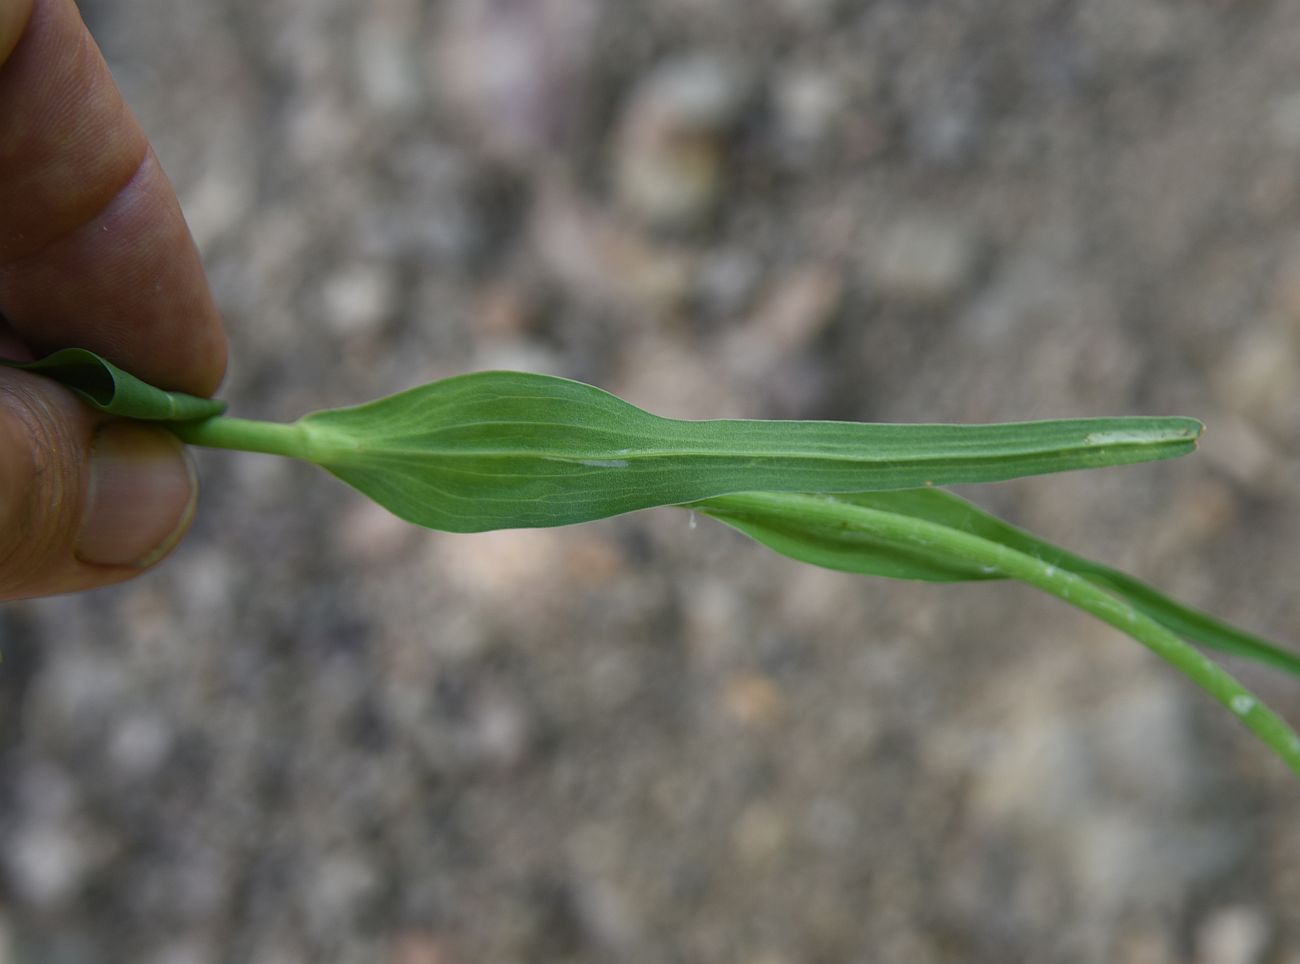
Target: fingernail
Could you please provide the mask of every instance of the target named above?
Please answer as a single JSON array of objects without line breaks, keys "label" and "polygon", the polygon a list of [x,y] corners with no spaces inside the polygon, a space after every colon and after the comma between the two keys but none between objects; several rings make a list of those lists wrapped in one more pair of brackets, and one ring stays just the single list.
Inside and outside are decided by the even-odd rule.
[{"label": "fingernail", "polygon": [[92,442],[89,488],[76,548],[77,558],[89,564],[146,568],[165,556],[184,534],[192,518],[197,500],[197,478],[185,446],[168,431],[135,423],[117,422],[101,426]]}]

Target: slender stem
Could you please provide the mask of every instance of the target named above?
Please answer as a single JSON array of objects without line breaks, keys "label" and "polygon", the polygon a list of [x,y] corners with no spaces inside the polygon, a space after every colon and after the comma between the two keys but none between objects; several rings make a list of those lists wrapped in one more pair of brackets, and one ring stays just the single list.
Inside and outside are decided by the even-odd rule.
[{"label": "slender stem", "polygon": [[305,434],[298,424],[268,422],[220,416],[195,421],[171,423],[168,427],[186,443],[209,447],[266,453],[310,461]]},{"label": "slender stem", "polygon": [[[959,559],[994,570],[1047,592],[1126,633],[1175,667],[1214,698],[1266,743],[1296,774],[1300,776],[1300,735],[1219,665],[1148,616],[1080,576],[1032,556],[984,538],[916,518],[822,498],[794,497],[764,493],[747,493],[718,500],[718,515],[725,518],[731,505],[742,509],[747,501],[769,512],[779,505],[791,516],[828,524],[856,528],[888,541],[930,550],[942,550]],[[710,499],[688,507],[710,513]]]}]

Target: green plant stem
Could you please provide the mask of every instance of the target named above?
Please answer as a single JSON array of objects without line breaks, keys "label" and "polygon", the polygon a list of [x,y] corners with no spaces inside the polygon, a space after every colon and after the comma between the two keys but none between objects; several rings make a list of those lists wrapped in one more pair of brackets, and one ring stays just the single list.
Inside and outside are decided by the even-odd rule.
[{"label": "green plant stem", "polygon": [[746,493],[698,502],[686,507],[725,518],[729,508],[742,511],[748,506],[770,510],[774,508],[830,525],[857,528],[897,544],[943,553],[1038,588],[1098,618],[1140,642],[1200,686],[1266,743],[1296,774],[1300,776],[1300,735],[1218,664],[1143,613],[1081,577],[1047,562],[989,540],[919,519],[838,501],[830,497],[789,496],[784,494]]},{"label": "green plant stem", "polygon": [[171,423],[167,426],[184,442],[201,446],[272,454],[312,461],[308,435],[297,423],[279,423],[220,416],[196,421]]}]

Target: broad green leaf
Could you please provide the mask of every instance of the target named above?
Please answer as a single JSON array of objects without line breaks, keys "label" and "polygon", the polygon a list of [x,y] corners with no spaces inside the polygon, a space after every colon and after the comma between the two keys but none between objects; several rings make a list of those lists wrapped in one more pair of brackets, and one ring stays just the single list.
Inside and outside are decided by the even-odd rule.
[{"label": "broad green leaf", "polygon": [[73,391],[94,408],[112,415],[143,420],[180,421],[204,418],[221,414],[227,406],[224,402],[159,389],[118,368],[94,353],[84,349],[68,348],[54,353],[38,361],[26,363],[0,360],[0,365],[36,373],[56,380]]},{"label": "broad green leaf", "polygon": [[996,569],[961,561],[945,548],[887,539],[875,530],[856,525],[851,513],[825,512],[827,505],[858,506],[923,520],[1009,548],[1076,575],[1122,599],[1175,634],[1205,647],[1258,661],[1300,677],[1300,656],[1170,599],[1143,582],[1114,569],[1076,555],[1001,520],[952,493],[930,489],[823,496],[749,493],[712,499],[688,506],[731,526],[780,553],[819,566],[875,576],[941,582],[999,579],[1005,575]]},{"label": "broad green leaf", "polygon": [[590,385],[550,376],[489,371],[450,378],[356,407],[312,413],[295,424],[302,446],[294,454],[318,464],[405,519],[431,528],[462,532],[578,523],[640,509],[750,490],[846,492],[1000,480],[1021,476],[1169,458],[1191,452],[1203,426],[1187,418],[1109,418],[989,425],[919,425],[737,420],[685,421],[656,417]]}]

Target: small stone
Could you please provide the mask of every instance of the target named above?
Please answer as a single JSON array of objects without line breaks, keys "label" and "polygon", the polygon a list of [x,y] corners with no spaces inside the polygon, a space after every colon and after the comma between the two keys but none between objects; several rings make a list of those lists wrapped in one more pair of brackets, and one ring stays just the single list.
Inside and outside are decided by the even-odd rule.
[{"label": "small stone", "polygon": [[322,857],[316,864],[310,876],[306,896],[306,911],[313,930],[323,936],[346,933],[366,902],[381,886],[381,880],[369,861],[359,853],[337,852]]},{"label": "small stone", "polygon": [[513,767],[522,760],[533,741],[533,729],[529,716],[520,702],[499,693],[488,693],[473,708],[470,735],[473,762],[500,768]]},{"label": "small stone", "polygon": [[443,6],[446,12],[439,33],[442,40],[431,56],[436,91],[480,138],[485,151],[499,161],[519,165],[547,151],[563,140],[574,120],[584,87],[598,7],[592,0],[534,0],[525,4],[498,0],[456,0]]},{"label": "small stone", "polygon": [[[207,964],[214,960],[214,950],[204,942],[195,939],[183,940],[170,942],[147,958],[147,964]],[[0,953],[0,964],[7,964],[6,959]]]},{"label": "small stone", "polygon": [[345,268],[329,277],[321,288],[325,322],[336,334],[347,336],[371,334],[393,313],[397,306],[398,296],[396,279],[389,268],[376,264],[357,264]]},{"label": "small stone", "polygon": [[916,215],[901,220],[885,232],[873,259],[874,278],[885,296],[909,302],[936,303],[952,300],[972,277],[976,262],[977,246],[971,233],[959,224],[942,218]]},{"label": "small stone", "polygon": [[459,959],[454,957],[447,942],[432,933],[424,931],[408,931],[398,936],[393,943],[388,964],[457,964]]},{"label": "small stone", "polygon": [[926,104],[910,112],[908,118],[908,142],[916,157],[927,164],[943,168],[957,168],[967,164],[974,158],[981,144],[982,132],[978,102],[970,92],[950,92],[947,97],[931,104]]},{"label": "small stone", "polygon": [[724,704],[729,715],[743,725],[752,728],[769,727],[778,721],[783,714],[784,702],[780,689],[769,677],[758,673],[746,672],[733,675],[726,682],[724,690]]},{"label": "small stone", "polygon": [[156,714],[146,713],[135,713],[124,718],[116,725],[109,744],[109,757],[116,768],[125,777],[136,779],[144,778],[156,771],[164,762],[174,743],[173,735],[165,720]]},{"label": "small stone", "polygon": [[1161,59],[1173,54],[1180,48],[1186,20],[1190,14],[1184,9],[1187,5],[1158,0],[1087,0],[1077,6],[1077,22],[1082,34],[1094,49],[1114,58],[1138,63]]},{"label": "small stone", "polygon": [[833,72],[815,67],[802,67],[791,70],[779,78],[773,93],[778,129],[782,140],[792,149],[810,151],[820,146],[835,129],[846,108],[846,95],[844,86]]},{"label": "small stone", "polygon": [[762,278],[762,267],[757,259],[743,250],[727,250],[716,253],[704,260],[695,274],[693,299],[701,312],[714,317],[734,316],[748,307]]},{"label": "small stone", "polygon": [[535,314],[535,308],[526,292],[518,284],[498,283],[487,287],[481,294],[473,316],[475,330],[483,336],[490,338],[518,337],[531,327]]},{"label": "small stone", "polygon": [[748,84],[736,67],[719,58],[703,55],[669,62],[659,67],[637,88],[624,115],[617,141],[614,176],[615,189],[621,206],[647,227],[665,230],[682,230],[697,227],[713,210],[723,180],[727,138],[748,95]]},{"label": "small stone", "polygon": [[1273,281],[1271,300],[1272,306],[1296,341],[1300,342],[1300,245],[1295,245],[1280,262]]},{"label": "small stone", "polygon": [[370,500],[353,501],[347,508],[339,526],[332,530],[345,556],[369,564],[384,564],[396,559],[417,537],[418,529]]},{"label": "small stone", "polygon": [[746,807],[732,828],[732,842],[737,857],[743,864],[754,866],[769,864],[785,850],[791,834],[788,820],[776,806],[766,803],[755,803]]},{"label": "small stone", "polygon": [[395,115],[409,114],[419,106],[422,94],[419,67],[416,61],[414,43],[420,32],[420,11],[418,3],[413,0],[373,0],[362,8],[362,18],[355,35],[355,62],[361,89],[370,108],[381,113]]},{"label": "small stone", "polygon": [[256,169],[252,159],[255,155],[252,145],[232,124],[231,132],[214,152],[215,156],[195,185],[181,198],[186,220],[198,250],[206,255],[217,241],[244,224],[256,199]]},{"label": "small stone", "polygon": [[1261,964],[1272,939],[1272,926],[1267,916],[1257,908],[1244,905],[1237,905],[1216,910],[1205,918],[1196,930],[1196,961],[1200,964]]},{"label": "small stone", "polygon": [[49,908],[65,903],[76,895],[92,868],[92,861],[86,849],[68,826],[48,820],[37,820],[29,824],[18,827],[10,836],[5,857],[10,883],[21,899],[36,907]]},{"label": "small stone", "polygon": [[1203,457],[1234,482],[1256,491],[1270,487],[1280,481],[1290,490],[1291,480],[1284,475],[1285,462],[1284,455],[1277,443],[1268,437],[1251,421],[1226,412],[1222,417],[1214,419],[1216,431],[1207,434],[1198,444]]},{"label": "small stone", "polygon": [[518,598],[521,587],[536,586],[547,581],[549,576],[560,569],[565,537],[550,529],[514,529],[477,533],[472,536],[447,534],[436,540],[436,551],[447,579],[460,589],[472,595],[488,599]]},{"label": "small stone", "polygon": [[1260,326],[1247,329],[1238,337],[1212,375],[1211,383],[1219,398],[1233,411],[1257,423],[1260,427],[1281,437],[1289,437],[1296,426],[1298,417],[1294,403],[1300,380],[1297,370],[1300,360],[1285,332],[1274,326]]},{"label": "small stone", "polygon": [[1290,92],[1275,99],[1269,107],[1268,116],[1268,129],[1275,144],[1284,151],[1293,152],[1300,148],[1300,90]]},{"label": "small stone", "polygon": [[554,186],[544,192],[541,200],[535,207],[531,226],[532,244],[546,270],[555,280],[581,298],[656,311],[666,311],[684,300],[691,280],[691,258],[674,248],[650,241],[634,230],[596,212],[569,191]]},{"label": "small stone", "polygon": [[610,878],[585,878],[578,881],[574,889],[574,902],[576,915],[585,933],[594,945],[605,948],[608,952],[620,951],[619,958],[630,954],[643,944],[643,927],[634,901]]},{"label": "small stone", "polygon": [[745,331],[746,336],[769,343],[776,351],[786,354],[804,349],[825,330],[842,303],[844,292],[843,278],[836,268],[820,264],[811,264],[799,268],[782,277],[768,292]]}]

